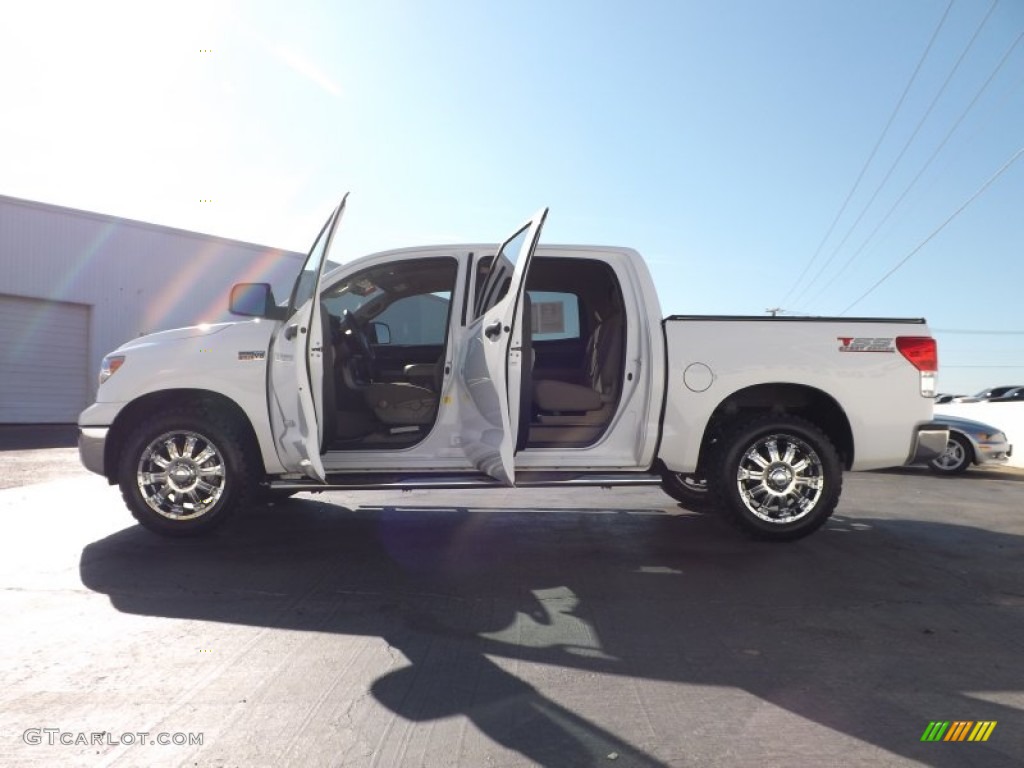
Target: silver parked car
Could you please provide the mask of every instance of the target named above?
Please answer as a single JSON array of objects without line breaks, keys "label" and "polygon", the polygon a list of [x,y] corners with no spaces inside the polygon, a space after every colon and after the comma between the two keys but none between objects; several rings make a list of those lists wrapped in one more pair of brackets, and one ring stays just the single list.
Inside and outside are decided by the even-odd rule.
[{"label": "silver parked car", "polygon": [[1024,385],[1001,385],[994,387],[985,389],[971,396],[965,396],[959,395],[953,398],[952,402],[975,402],[988,401],[1000,398],[1013,390],[1024,388]]},{"label": "silver parked car", "polygon": [[962,473],[972,464],[1004,464],[1012,454],[1012,448],[1003,432],[992,426],[972,420],[941,414],[934,414],[934,421],[949,426],[949,438],[945,452],[927,465],[934,472],[941,475],[954,475]]}]

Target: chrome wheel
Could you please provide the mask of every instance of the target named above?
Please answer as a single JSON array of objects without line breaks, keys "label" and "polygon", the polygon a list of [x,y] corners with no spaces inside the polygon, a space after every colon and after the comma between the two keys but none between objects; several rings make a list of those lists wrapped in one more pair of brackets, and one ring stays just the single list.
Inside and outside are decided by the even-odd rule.
[{"label": "chrome wheel", "polygon": [[791,434],[775,433],[758,438],[741,456],[736,474],[736,484],[740,500],[749,512],[764,522],[775,524],[791,524],[809,515],[815,508],[826,489],[823,462],[813,447],[803,440]]},{"label": "chrome wheel", "polygon": [[146,505],[162,517],[177,521],[190,520],[201,517],[217,504],[225,490],[226,473],[224,457],[213,442],[202,434],[192,431],[176,430],[162,434],[150,442],[141,454],[137,467],[136,478],[138,489]]}]

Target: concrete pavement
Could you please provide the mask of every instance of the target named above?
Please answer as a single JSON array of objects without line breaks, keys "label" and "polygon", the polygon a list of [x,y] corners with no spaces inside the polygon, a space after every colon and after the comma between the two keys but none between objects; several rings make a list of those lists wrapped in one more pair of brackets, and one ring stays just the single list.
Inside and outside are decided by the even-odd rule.
[{"label": "concrete pavement", "polygon": [[[655,489],[498,491],[324,494],[255,509],[213,539],[165,542],[133,525],[116,489],[86,473],[0,491],[5,534],[0,545],[1,762],[12,765],[637,766],[1019,765],[1024,757],[1024,485],[1019,476],[974,472],[955,480],[901,472],[849,475],[839,512],[826,528],[803,542],[780,546],[748,542],[712,518],[686,512]],[[920,736],[932,720],[993,720],[997,725],[986,743],[921,743]],[[140,732],[187,743],[144,745]]]}]

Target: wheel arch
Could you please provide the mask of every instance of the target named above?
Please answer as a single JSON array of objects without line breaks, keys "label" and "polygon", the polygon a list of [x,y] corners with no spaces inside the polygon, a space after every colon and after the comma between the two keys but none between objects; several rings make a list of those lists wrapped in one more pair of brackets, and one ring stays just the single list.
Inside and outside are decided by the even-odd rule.
[{"label": "wheel arch", "polygon": [[798,416],[815,425],[824,432],[837,450],[842,466],[848,470],[852,467],[855,449],[852,427],[844,410],[832,396],[817,388],[802,384],[778,382],[753,385],[736,391],[723,400],[716,408],[709,419],[701,443],[698,466],[703,466],[717,440],[734,425],[766,413],[787,414]]},{"label": "wheel arch", "polygon": [[213,391],[198,389],[169,389],[146,394],[133,401],[119,412],[109,430],[104,448],[104,475],[112,485],[116,483],[121,453],[132,430],[143,420],[152,414],[178,407],[193,407],[204,413],[215,414],[220,418],[229,420],[232,425],[238,429],[245,443],[243,447],[259,469],[265,473],[265,466],[255,430],[243,408],[231,398]]}]

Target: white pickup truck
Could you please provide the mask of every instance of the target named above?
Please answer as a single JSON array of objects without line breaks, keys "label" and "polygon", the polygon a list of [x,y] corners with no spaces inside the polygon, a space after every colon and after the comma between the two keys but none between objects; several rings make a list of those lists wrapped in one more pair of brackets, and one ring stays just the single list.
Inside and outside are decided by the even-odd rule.
[{"label": "white pickup truck", "polygon": [[104,359],[96,402],[81,413],[79,449],[83,464],[118,486],[137,521],[162,535],[181,536],[204,534],[260,498],[323,490],[658,484],[689,508],[716,509],[754,537],[795,540],[819,528],[837,507],[844,470],[866,470],[927,461],[943,453],[947,428],[931,422],[938,353],[923,320],[662,316],[653,282],[639,254],[627,248],[537,245],[547,211],[543,210],[501,244],[413,248],[374,254],[323,274],[328,252],[344,207],[343,200],[318,235],[286,305],[279,306],[267,284],[239,284],[231,290],[230,309],[245,320],[160,332],[129,341]]}]

